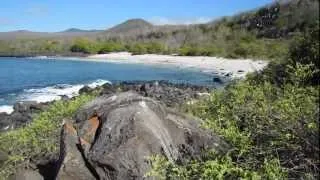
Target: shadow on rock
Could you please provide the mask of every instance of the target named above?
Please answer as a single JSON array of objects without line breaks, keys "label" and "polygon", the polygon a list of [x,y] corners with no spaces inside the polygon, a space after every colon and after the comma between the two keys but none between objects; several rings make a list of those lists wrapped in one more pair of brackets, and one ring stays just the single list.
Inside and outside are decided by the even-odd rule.
[{"label": "shadow on rock", "polygon": [[202,151],[214,149],[218,152],[225,152],[229,147],[226,143],[217,136],[207,131],[200,128],[198,122],[195,118],[181,114],[167,108],[156,100],[142,96],[134,92],[127,92],[107,96],[102,96],[87,104],[78,111],[74,119],[70,120],[66,120],[61,133],[61,141],[60,156],[58,164],[58,171],[56,175],[56,179],[98,179],[115,180],[138,179],[145,179],[144,174],[150,170],[151,165],[147,158],[156,154],[164,155],[169,160],[173,162],[185,162],[186,159],[200,159]]}]

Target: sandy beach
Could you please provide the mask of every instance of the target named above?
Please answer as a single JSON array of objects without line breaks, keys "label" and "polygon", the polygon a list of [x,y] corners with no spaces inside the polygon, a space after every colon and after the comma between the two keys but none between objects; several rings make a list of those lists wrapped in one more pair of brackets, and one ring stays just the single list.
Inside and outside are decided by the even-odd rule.
[{"label": "sandy beach", "polygon": [[166,55],[145,54],[143,55],[133,55],[127,52],[120,52],[116,53],[93,55],[83,58],[84,59],[107,62],[118,63],[131,63],[151,65],[170,65],[175,66],[178,68],[188,68],[197,69],[204,73],[219,74],[217,75],[227,76],[231,78],[243,78],[248,73],[262,70],[268,63],[267,61],[246,59],[230,59],[214,57],[195,56],[193,57],[182,56]]}]

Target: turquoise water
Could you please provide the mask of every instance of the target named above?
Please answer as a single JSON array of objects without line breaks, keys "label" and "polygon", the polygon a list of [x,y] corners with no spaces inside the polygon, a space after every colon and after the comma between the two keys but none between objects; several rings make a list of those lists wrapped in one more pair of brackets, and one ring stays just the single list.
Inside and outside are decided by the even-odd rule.
[{"label": "turquoise water", "polygon": [[109,81],[113,83],[121,81],[148,80],[167,80],[176,83],[187,83],[204,85],[205,84],[209,84],[214,85],[212,81],[213,76],[192,70],[181,69],[174,67],[161,67],[132,64],[121,64],[98,62],[90,62],[52,59],[44,59],[10,58],[0,58],[0,105],[11,105],[18,101],[25,101],[29,100],[41,102],[49,101],[57,99],[62,95],[72,96],[77,94],[79,88],[83,87],[85,85],[95,86],[100,85]]}]

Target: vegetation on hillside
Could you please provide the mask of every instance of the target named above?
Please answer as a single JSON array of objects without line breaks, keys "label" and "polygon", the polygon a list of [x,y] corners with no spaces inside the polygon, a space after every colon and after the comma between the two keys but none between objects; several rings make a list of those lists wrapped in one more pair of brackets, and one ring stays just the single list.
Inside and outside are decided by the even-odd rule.
[{"label": "vegetation on hillside", "polygon": [[280,62],[274,62],[265,70],[261,73],[250,75],[246,80],[230,85],[223,90],[213,92],[208,100],[204,100],[192,105],[186,105],[185,110],[203,119],[203,126],[222,136],[233,148],[223,155],[219,155],[209,151],[202,161],[194,160],[184,164],[175,164],[160,156],[152,156],[153,170],[146,175],[166,179],[285,179],[289,178],[300,179],[318,179],[320,170],[319,143],[319,81],[320,77],[319,54],[319,23],[310,28],[306,34],[298,37],[295,42],[291,44],[289,55]]},{"label": "vegetation on hillside", "polygon": [[289,44],[294,36],[299,34],[315,20],[319,18],[319,0],[292,0],[290,1],[280,1],[252,11],[243,13],[230,17],[226,17],[206,24],[182,26],[155,26],[143,20],[139,19],[130,20],[106,31],[84,35],[80,38],[74,37],[37,38],[13,39],[0,41],[0,55],[15,56],[24,55],[28,56],[41,55],[77,55],[81,53],[85,54],[114,52],[121,51],[128,51],[134,54],[154,53],[163,54],[176,54],[192,56],[200,55],[209,56],[217,56],[233,58],[277,59],[285,56],[287,52]]}]

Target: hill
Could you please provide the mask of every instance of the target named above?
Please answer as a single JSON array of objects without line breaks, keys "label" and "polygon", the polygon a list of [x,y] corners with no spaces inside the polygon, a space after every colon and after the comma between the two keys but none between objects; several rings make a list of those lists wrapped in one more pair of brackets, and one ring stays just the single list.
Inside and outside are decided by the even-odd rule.
[{"label": "hill", "polygon": [[133,35],[142,34],[150,31],[154,26],[150,23],[142,19],[130,19],[107,30],[106,33],[109,34],[122,34]]},{"label": "hill", "polygon": [[[223,17],[206,24],[184,25],[168,25],[156,26],[142,19],[134,19],[128,20],[105,31],[89,31],[73,28],[67,30],[63,32],[55,33],[17,32],[0,33],[0,55],[25,55],[31,52],[36,55],[82,53],[104,53],[112,51],[128,51],[138,54],[148,53],[169,54],[176,54],[192,56],[217,56],[233,58],[276,59],[285,55],[288,49],[288,45],[295,35],[300,34],[319,19],[319,0],[281,0],[247,12],[240,13],[230,17]],[[27,39],[28,43],[20,39]],[[41,48],[41,46],[48,46],[48,48]]]},{"label": "hill", "polygon": [[96,32],[101,32],[104,30],[95,30],[97,29],[90,30],[86,30],[75,28],[70,28],[68,29],[67,29],[61,32],[62,33],[80,33],[87,32],[85,33]]}]

